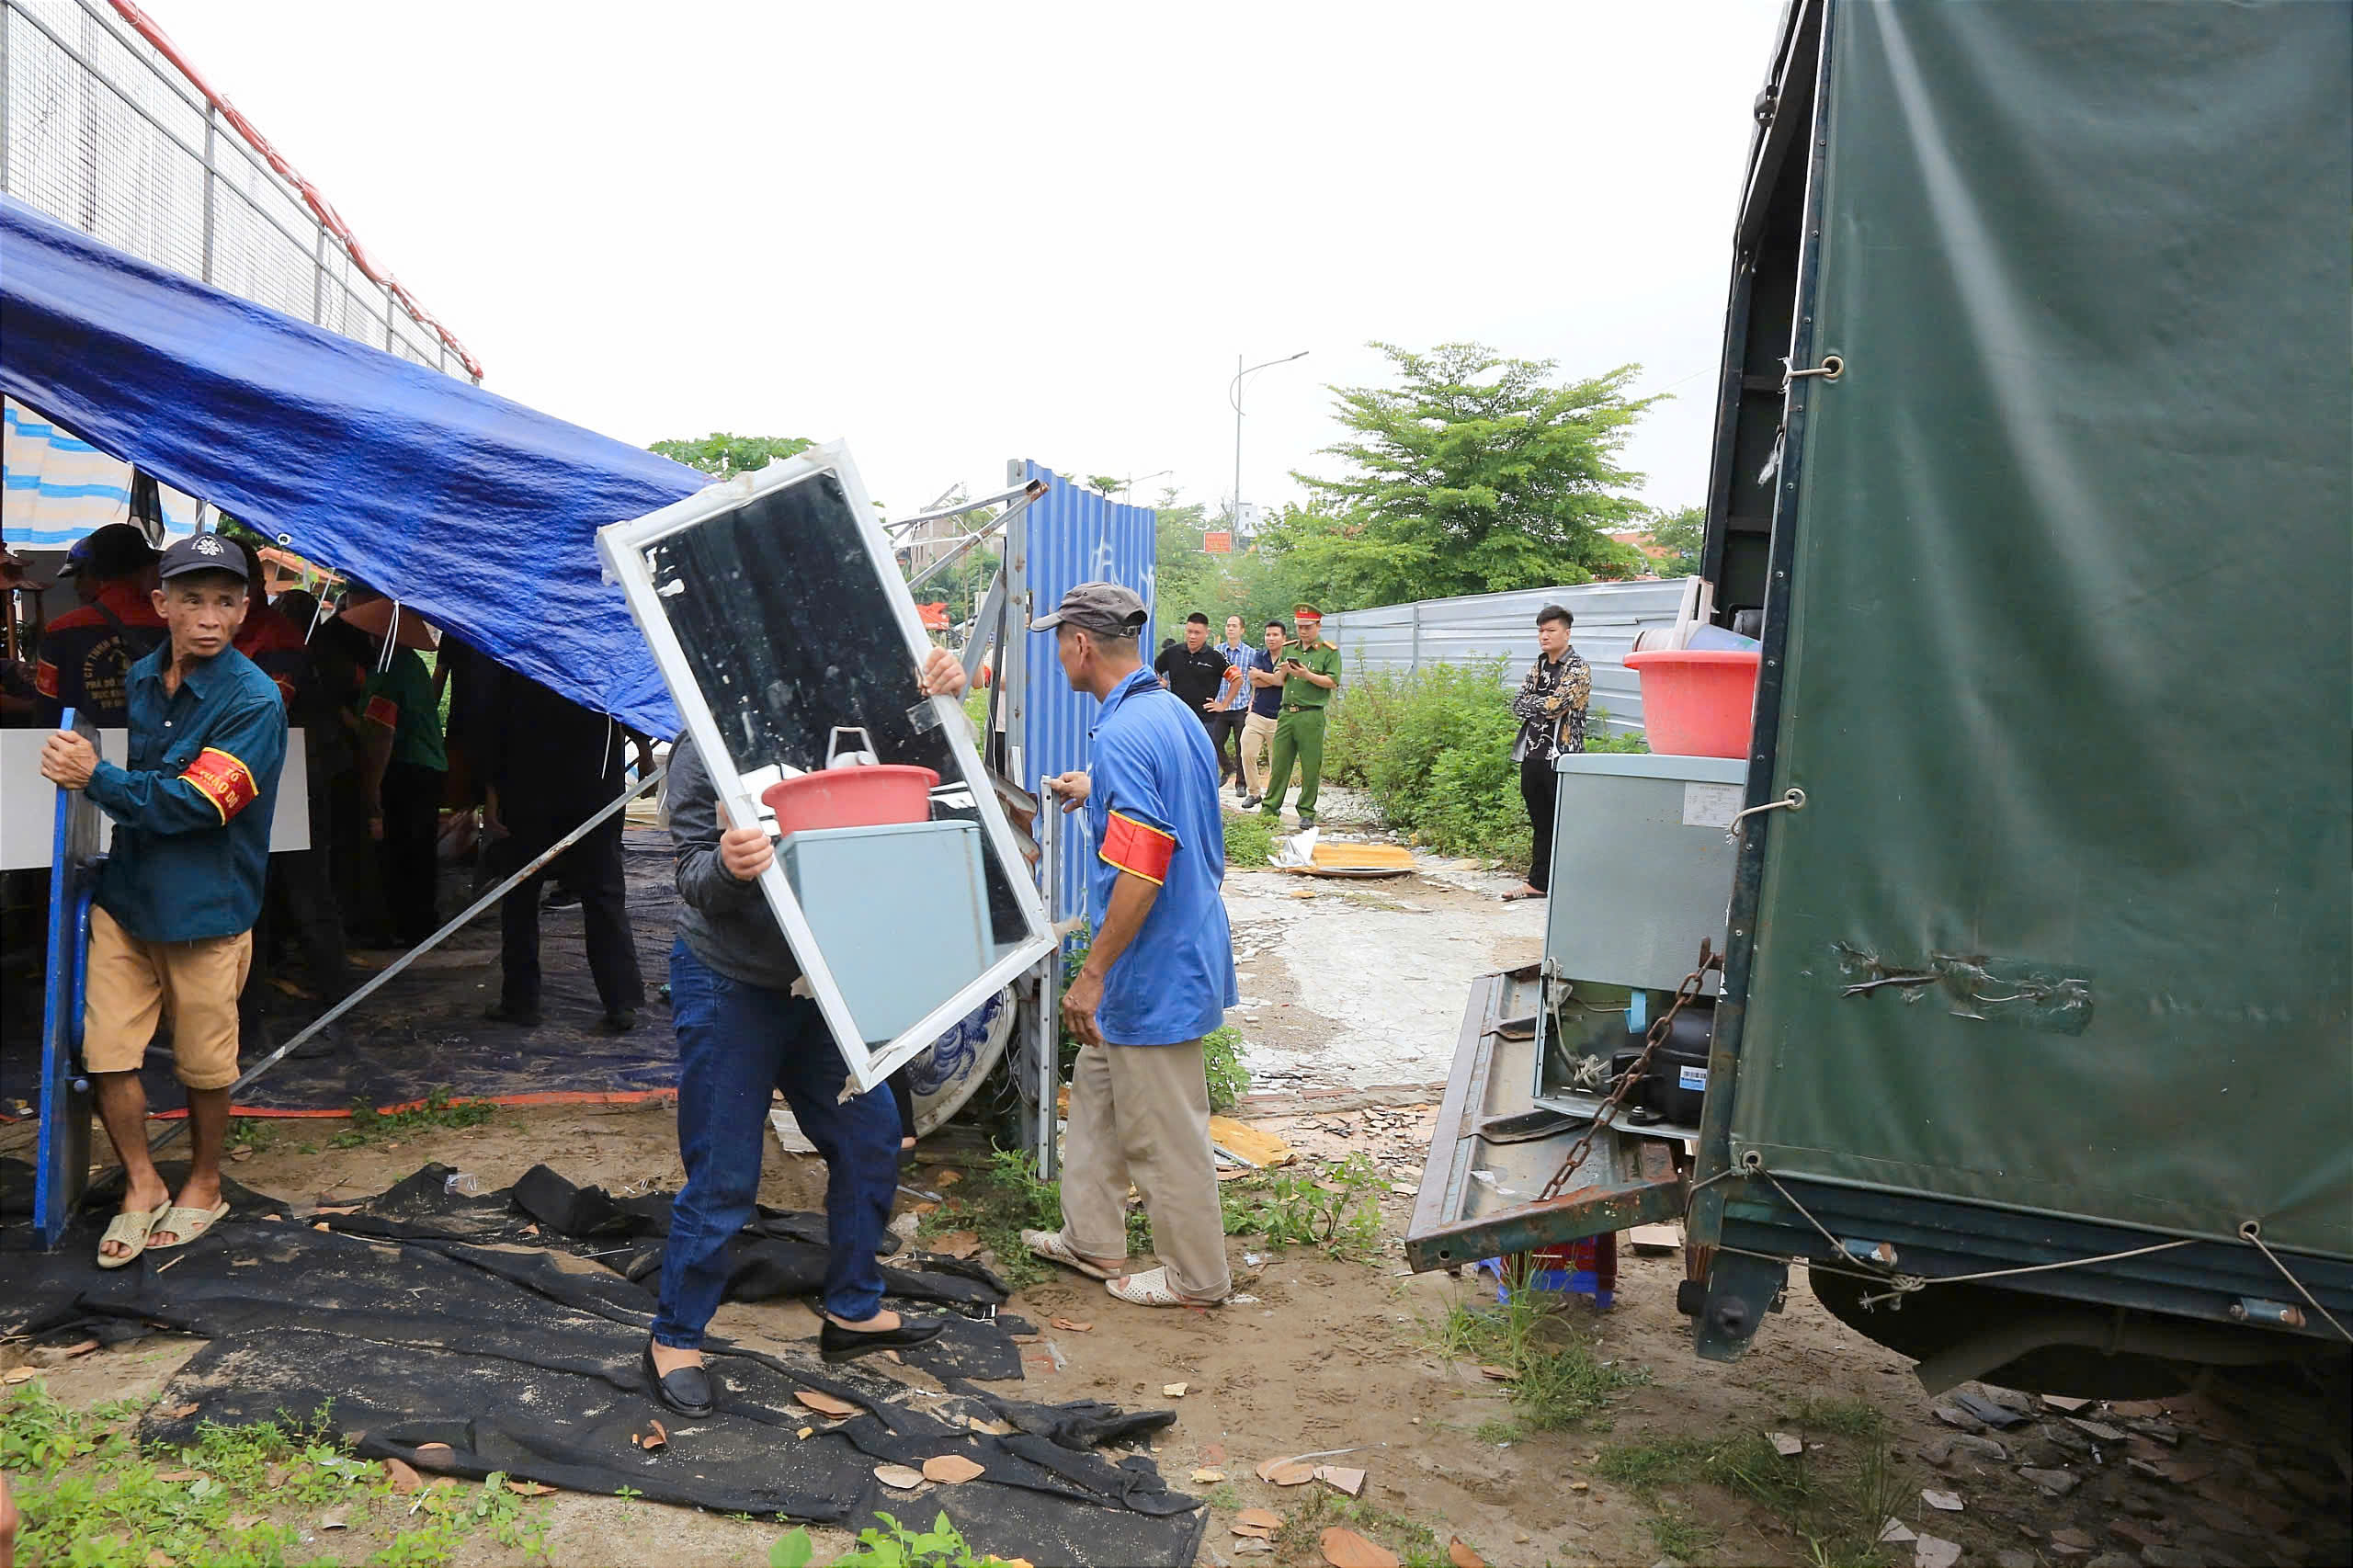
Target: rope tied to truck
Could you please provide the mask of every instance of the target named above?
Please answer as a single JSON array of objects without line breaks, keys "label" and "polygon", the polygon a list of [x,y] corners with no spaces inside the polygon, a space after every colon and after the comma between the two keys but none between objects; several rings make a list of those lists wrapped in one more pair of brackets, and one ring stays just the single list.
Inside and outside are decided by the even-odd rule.
[{"label": "rope tied to truck", "polygon": [[[1843,1268],[1833,1270],[1880,1281],[1889,1289],[1859,1297],[1857,1304],[1865,1311],[1892,1301],[1899,1310],[1904,1298],[1934,1285],[1960,1284],[2096,1266],[2197,1245],[2200,1238],[2190,1237],[2077,1258],[1932,1278],[1894,1271],[1891,1266],[1875,1274]],[[2240,1226],[2239,1237],[2256,1249],[2325,1323],[2347,1342],[2353,1342],[2353,1332],[2325,1309],[2287,1266],[2261,1239],[2259,1222],[2250,1219]],[[1764,1176],[1789,1205],[1813,1226],[1839,1257],[1870,1266],[1871,1262],[1832,1233],[1751,1151],[1741,1171]],[[1807,1259],[1809,1267],[1821,1266]]]}]

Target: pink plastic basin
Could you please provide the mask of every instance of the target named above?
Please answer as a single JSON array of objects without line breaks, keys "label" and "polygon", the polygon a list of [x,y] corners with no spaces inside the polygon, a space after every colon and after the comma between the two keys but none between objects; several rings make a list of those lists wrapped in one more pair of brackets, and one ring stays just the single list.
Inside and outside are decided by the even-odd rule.
[{"label": "pink plastic basin", "polygon": [[830,768],[783,779],[763,790],[762,801],[775,812],[780,835],[802,830],[868,826],[926,822],[930,818],[929,791],[939,783],[939,774],[929,768],[903,765],[881,765]]},{"label": "pink plastic basin", "polygon": [[1761,653],[1755,650],[1655,650],[1628,653],[1623,663],[1640,674],[1645,736],[1652,753],[1741,758],[1747,756]]}]

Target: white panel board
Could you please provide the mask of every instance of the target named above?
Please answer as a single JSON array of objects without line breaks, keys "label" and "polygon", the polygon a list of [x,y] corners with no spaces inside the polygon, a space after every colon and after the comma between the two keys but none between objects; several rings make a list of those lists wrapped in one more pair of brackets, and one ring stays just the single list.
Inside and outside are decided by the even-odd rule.
[{"label": "white panel board", "polygon": [[[0,730],[0,869],[48,869],[53,837],[55,787],[40,776],[39,761],[42,746],[53,730],[39,728]],[[310,848],[305,736],[299,728],[290,731],[286,760],[280,777],[270,843],[272,854]],[[127,730],[113,727],[99,732],[100,756],[119,764],[128,755]],[[112,822],[102,814],[101,851],[110,843]]]}]

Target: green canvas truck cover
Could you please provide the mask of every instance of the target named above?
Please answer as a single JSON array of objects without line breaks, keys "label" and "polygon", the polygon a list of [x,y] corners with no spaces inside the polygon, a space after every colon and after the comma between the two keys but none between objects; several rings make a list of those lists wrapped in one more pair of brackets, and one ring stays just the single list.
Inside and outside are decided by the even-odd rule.
[{"label": "green canvas truck cover", "polygon": [[2342,5],[2038,4],[1838,4],[1832,9],[1812,340],[1846,368],[1823,385],[1778,483],[1797,480],[1790,611],[1772,789],[1803,788],[1808,803],[1771,821],[1731,1148],[1779,1173],[2226,1239],[2253,1219],[2274,1247],[2353,1254],[2353,10]]}]

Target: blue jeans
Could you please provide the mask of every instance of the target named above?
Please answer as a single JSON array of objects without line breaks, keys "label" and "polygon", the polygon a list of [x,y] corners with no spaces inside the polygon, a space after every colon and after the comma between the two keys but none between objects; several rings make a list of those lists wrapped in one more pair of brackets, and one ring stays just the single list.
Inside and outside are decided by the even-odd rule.
[{"label": "blue jeans", "polygon": [[674,944],[669,971],[675,1026],[680,1048],[679,1141],[688,1178],[673,1207],[653,1335],[665,1346],[699,1347],[730,1275],[728,1244],[755,1215],[773,1088],[781,1090],[803,1133],[826,1163],[829,1253],[823,1302],[825,1312],[855,1324],[879,1312],[884,1282],[876,1255],[895,1197],[901,1131],[897,1108],[887,1086],[839,1101],[847,1070],[813,1001],[737,981],[710,969],[681,939]]}]

